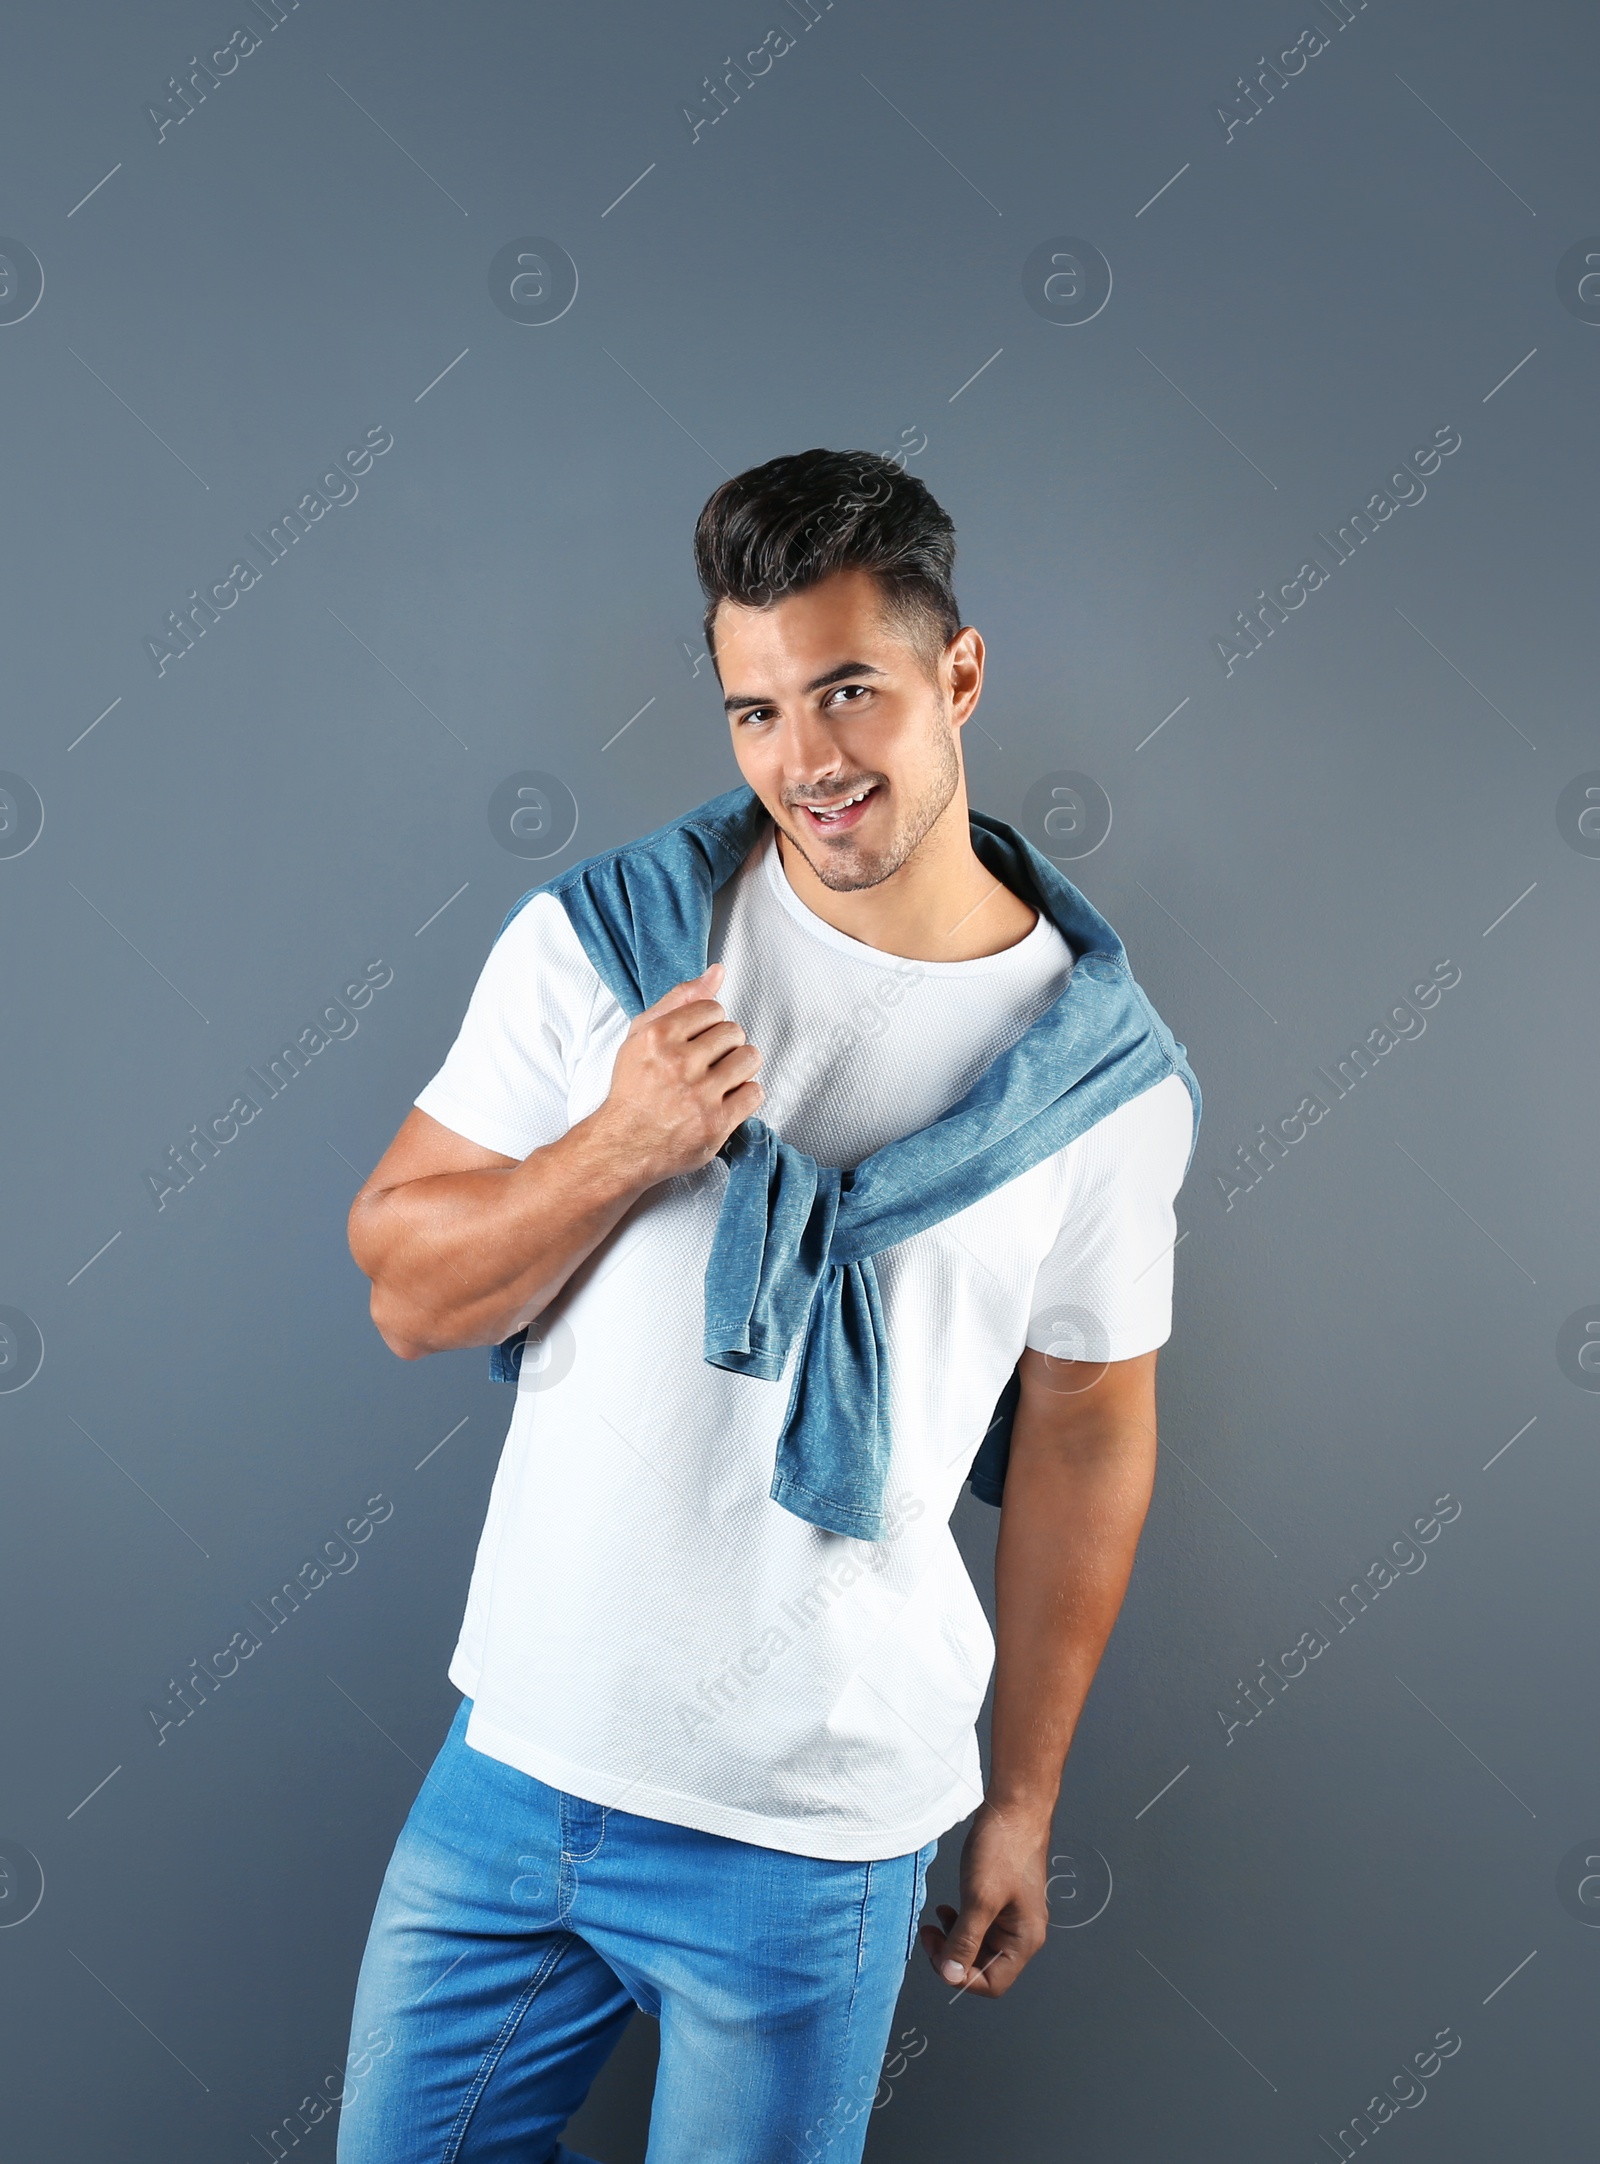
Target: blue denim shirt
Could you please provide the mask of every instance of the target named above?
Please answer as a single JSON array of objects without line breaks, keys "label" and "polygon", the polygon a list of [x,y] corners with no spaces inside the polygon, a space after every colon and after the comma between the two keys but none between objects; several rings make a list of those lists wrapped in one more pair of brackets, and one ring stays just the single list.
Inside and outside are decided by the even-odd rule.
[{"label": "blue denim shirt", "polygon": [[[878,1150],[851,1171],[825,1168],[751,1117],[722,1146],[729,1173],[705,1281],[704,1359],[712,1365],[777,1382],[800,1339],[769,1495],[797,1516],[836,1533],[874,1540],[886,1535],[885,1488],[890,1453],[888,1347],[873,1257],[958,1212],[1045,1160],[1124,1103],[1176,1072],[1191,1092],[1197,1140],[1202,1098],[1184,1052],[1133,978],[1120,938],[1075,886],[1011,825],[971,812],[971,844],[986,869],[1056,925],[1078,957],[1062,994],[956,1104],[926,1127]],[[596,972],[631,1018],[706,968],[713,898],[761,838],[768,816],[752,790],[736,788],[636,842],[584,861],[523,896],[506,915],[501,933],[535,892],[555,894]],[[969,1473],[975,1494],[1001,1502],[1019,1379],[1012,1374]],[[526,1329],[490,1350],[491,1375],[516,1381]]]}]

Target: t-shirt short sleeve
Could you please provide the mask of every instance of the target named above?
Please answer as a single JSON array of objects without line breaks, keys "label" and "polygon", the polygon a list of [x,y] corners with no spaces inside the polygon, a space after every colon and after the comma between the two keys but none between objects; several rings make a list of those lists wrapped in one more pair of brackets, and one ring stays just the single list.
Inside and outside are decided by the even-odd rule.
[{"label": "t-shirt short sleeve", "polygon": [[1027,1345],[1060,1358],[1122,1360],[1158,1348],[1171,1335],[1175,1199],[1186,1170],[1194,1133],[1192,1100],[1183,1079],[1174,1073],[1114,1110],[1069,1146],[1074,1161],[1059,1237],[1039,1268],[1031,1301]]},{"label": "t-shirt short sleeve", "polygon": [[480,973],[458,1033],[442,1067],[413,1102],[429,1116],[481,1146],[517,1160],[561,1137],[569,1128],[569,1091],[573,1067],[586,1044],[597,1000],[608,997],[554,895],[537,895],[522,907],[493,945]]}]

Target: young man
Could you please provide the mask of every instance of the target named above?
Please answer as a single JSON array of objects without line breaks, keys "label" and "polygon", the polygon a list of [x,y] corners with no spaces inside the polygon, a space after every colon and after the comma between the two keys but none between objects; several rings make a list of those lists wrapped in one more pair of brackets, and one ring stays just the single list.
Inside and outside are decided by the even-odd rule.
[{"label": "young man", "polygon": [[[713,494],[695,532],[710,646],[746,788],[523,899],[501,928],[452,1049],[351,1208],[350,1239],[382,1338],[402,1358],[484,1344],[519,1385],[449,1676],[465,1696],[390,1860],[356,1992],[354,2041],[388,2039],[341,2118],[340,2164],[572,2159],[559,2135],[637,2005],[661,2020],[651,2164],[859,2159],[900,1981],[918,1938],[940,1977],[982,1999],[1002,1996],[1044,1942],[1051,1821],[1071,1734],[1124,1593],[1154,1476],[1156,1348],[1169,1336],[1175,1200],[1197,1132],[1198,1088],[1101,917],[1009,827],[969,815],[960,740],[981,692],[985,644],[955,608],[952,524],[921,483],[870,454],[813,451],[752,469]],[[995,1643],[947,1527],[967,1475],[1001,1506]],[[967,1817],[959,1905],[917,1930],[937,1836]],[[994,1664],[995,1698],[987,1784],[972,1729]]]}]

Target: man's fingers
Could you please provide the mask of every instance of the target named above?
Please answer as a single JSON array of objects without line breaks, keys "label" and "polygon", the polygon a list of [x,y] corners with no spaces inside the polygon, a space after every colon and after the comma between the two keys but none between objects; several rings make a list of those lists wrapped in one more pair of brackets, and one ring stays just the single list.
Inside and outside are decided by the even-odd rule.
[{"label": "man's fingers", "polygon": [[[693,1034],[685,1050],[686,1071],[691,1081],[697,1081],[717,1070],[726,1087],[743,1080],[760,1064],[760,1052],[749,1045],[742,1027],[730,1020],[722,1019]],[[749,1059],[741,1058],[740,1054],[750,1054]]]},{"label": "man's fingers", "polygon": [[937,1965],[943,1980],[953,1985],[968,1984],[976,1968],[984,1936],[996,1912],[988,1907],[967,1907],[958,1913],[942,1903],[936,1910],[945,1926],[937,1956]]},{"label": "man's fingers", "polygon": [[976,1965],[969,1970],[966,1980],[959,1990],[974,1997],[991,1999],[1003,1996],[1017,1973],[1021,1957],[1007,1948],[995,1953],[980,1955]]},{"label": "man's fingers", "polygon": [[711,965],[697,977],[675,986],[653,1005],[642,1012],[637,1021],[641,1023],[673,1011],[691,1001],[713,998],[722,981],[724,965],[717,963]]},{"label": "man's fingers", "polygon": [[944,1929],[923,1924],[918,1936],[935,1969],[945,1981],[977,1997],[999,1997],[1007,1990],[1027,1958],[1020,1948],[1004,1943],[1007,1931],[999,1910],[979,1908],[959,1912],[945,1903],[936,1908]]},{"label": "man's fingers", "polygon": [[728,1022],[726,1010],[713,995],[718,986],[722,965],[715,965],[699,978],[675,987],[651,1008],[643,1011],[630,1022],[628,1034],[631,1039],[652,1029],[667,1041],[690,1043],[704,1033]]},{"label": "man's fingers", "polygon": [[761,1084],[753,1079],[726,1094],[723,1101],[725,1109],[729,1114],[736,1114],[738,1123],[757,1113],[766,1099]]}]

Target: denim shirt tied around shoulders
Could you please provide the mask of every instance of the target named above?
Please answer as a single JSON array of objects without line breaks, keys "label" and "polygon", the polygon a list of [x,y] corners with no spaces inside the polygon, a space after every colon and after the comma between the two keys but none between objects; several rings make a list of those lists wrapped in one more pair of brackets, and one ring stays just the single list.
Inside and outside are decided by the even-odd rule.
[{"label": "denim shirt tied around shoulders", "polygon": [[[769,1495],[793,1515],[838,1534],[878,1541],[892,1529],[884,1494],[890,1454],[888,1350],[874,1257],[1003,1187],[1168,1075],[1180,1074],[1190,1092],[1198,1138],[1201,1092],[1179,1044],[1134,979],[1120,938],[1080,891],[1012,825],[970,812],[972,848],[988,871],[1057,926],[1077,957],[1062,994],[959,1100],[929,1125],[879,1149],[850,1171],[825,1168],[752,1116],[721,1147],[729,1171],[705,1280],[704,1360],[713,1366],[777,1383],[799,1341]],[[717,797],[641,839],[580,863],[523,896],[506,915],[500,934],[535,893],[554,894],[595,970],[630,1019],[706,968],[714,895],[741,867],[769,821],[757,796],[744,786]],[[980,1499],[1000,1504],[1020,1383],[1014,1371],[977,1448],[968,1478]],[[516,1382],[527,1328],[490,1349],[491,1376]]]}]

